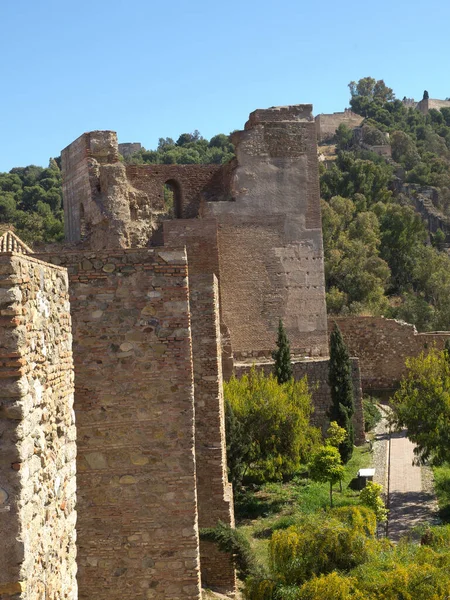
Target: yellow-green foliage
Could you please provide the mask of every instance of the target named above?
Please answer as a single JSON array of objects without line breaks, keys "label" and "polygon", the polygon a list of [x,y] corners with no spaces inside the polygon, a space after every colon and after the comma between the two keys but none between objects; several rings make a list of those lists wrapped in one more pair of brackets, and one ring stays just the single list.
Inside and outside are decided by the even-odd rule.
[{"label": "yellow-green foliage", "polygon": [[382,489],[382,485],[372,482],[368,482],[365,488],[361,491],[360,498],[361,502],[366,506],[373,510],[376,516],[377,521],[382,522],[386,521],[388,512],[381,497]]},{"label": "yellow-green foliage", "polygon": [[332,573],[313,578],[302,586],[298,591],[296,596],[296,600],[365,600],[365,596],[356,590],[357,581],[353,578],[347,577],[332,571]]},{"label": "yellow-green foliage", "polygon": [[[269,556],[271,569],[281,582],[291,585],[302,583],[314,575],[329,573],[335,569],[347,570],[364,562],[367,558],[371,548],[363,523],[361,528],[349,526],[332,514],[318,514],[306,518],[301,523],[284,530],[275,531],[269,545]],[[364,517],[359,520],[364,523]]]},{"label": "yellow-green foliage", "polygon": [[412,544],[402,544],[386,552],[381,551],[374,555],[368,563],[357,568],[351,574],[358,579],[358,587],[368,600],[429,600],[442,600],[450,596],[450,550],[447,546],[447,553],[439,553],[428,547],[419,547]]},{"label": "yellow-green foliage", "polygon": [[337,508],[331,510],[330,513],[339,520],[346,525],[359,533],[369,536],[375,535],[376,529],[376,517],[374,512],[370,508],[363,506],[345,506]]},{"label": "yellow-green foliage", "polygon": [[264,579],[259,579],[251,577],[245,581],[244,592],[244,597],[248,600],[272,600],[273,596],[276,586],[276,582],[272,580]]},{"label": "yellow-green foliage", "polygon": [[336,421],[332,421],[329,426],[326,436],[326,444],[331,446],[338,447],[346,439],[347,435],[345,428],[339,426]]},{"label": "yellow-green foliage", "polygon": [[422,537],[422,545],[404,542],[395,546],[387,539],[377,540],[371,535],[375,528],[375,519],[372,511],[364,507],[345,507],[306,517],[295,526],[274,532],[269,546],[271,573],[263,580],[249,582],[245,589],[245,600],[444,600],[450,597],[450,527],[432,527],[426,530]]},{"label": "yellow-green foliage", "polygon": [[280,385],[272,375],[267,376],[253,367],[249,374],[239,379],[233,378],[224,385],[225,398],[231,405],[234,415],[241,425],[242,435],[250,441],[248,455],[244,458],[246,465],[246,476],[258,481],[275,480],[294,474],[308,455],[319,443],[320,432],[309,424],[312,408],[311,397],[309,392],[306,378],[299,381],[292,380]]}]

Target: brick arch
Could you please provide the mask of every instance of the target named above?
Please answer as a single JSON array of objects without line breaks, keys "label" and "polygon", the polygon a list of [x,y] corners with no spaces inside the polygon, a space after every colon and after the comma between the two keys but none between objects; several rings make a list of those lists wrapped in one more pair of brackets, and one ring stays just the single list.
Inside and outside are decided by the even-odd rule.
[{"label": "brick arch", "polygon": [[183,214],[183,194],[182,187],[178,179],[174,178],[168,178],[164,183],[164,188],[168,187],[172,191],[173,195],[173,209],[172,213],[174,218],[182,218]]}]

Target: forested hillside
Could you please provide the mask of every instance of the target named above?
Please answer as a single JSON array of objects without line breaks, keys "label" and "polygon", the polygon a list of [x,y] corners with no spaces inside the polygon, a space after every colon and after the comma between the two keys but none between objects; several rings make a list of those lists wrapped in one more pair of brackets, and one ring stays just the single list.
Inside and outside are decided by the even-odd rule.
[{"label": "forested hillside", "polygon": [[427,116],[395,99],[394,92],[381,81],[366,78],[350,85],[352,110],[364,116],[364,140],[370,144],[391,143],[392,159],[387,159],[361,148],[350,131],[342,124],[336,134],[337,159],[329,168],[322,167],[321,182],[328,310],[335,314],[381,314],[414,323],[420,330],[450,329],[450,259],[446,251],[440,251],[443,239],[442,231],[430,237],[423,222],[415,210],[412,198],[396,191],[400,186],[395,184],[406,182],[438,187],[441,212],[447,211],[450,191],[450,109],[430,110]]},{"label": "forested hillside", "polygon": [[[437,188],[437,210],[450,215],[450,109],[430,110],[426,116],[395,97],[394,91],[382,82],[368,77],[349,84],[351,94],[350,105],[353,111],[365,117],[362,130],[365,145],[391,144],[392,158],[386,158],[364,149],[349,129],[341,125],[336,135],[336,159],[321,167],[321,183],[328,311],[333,314],[372,314],[400,318],[415,324],[421,330],[450,329],[450,259],[443,243],[445,237],[442,232],[430,236],[421,218],[415,210],[413,198],[398,191],[404,182]],[[60,241],[63,237],[61,177],[58,161],[51,159],[48,168],[32,166],[12,169],[9,173],[0,173],[0,222],[13,224],[24,241]],[[180,135],[178,139],[160,138],[157,149],[143,150],[123,160],[131,164],[222,164],[234,157],[234,149],[229,136],[220,133],[207,141],[197,131]]]},{"label": "forested hillside", "polygon": [[51,159],[48,168],[44,168],[32,165],[25,167],[14,168],[8,173],[0,173],[0,222],[14,224],[18,234],[25,242],[42,241],[52,242],[62,240],[64,235],[62,204],[61,175],[57,160]]}]

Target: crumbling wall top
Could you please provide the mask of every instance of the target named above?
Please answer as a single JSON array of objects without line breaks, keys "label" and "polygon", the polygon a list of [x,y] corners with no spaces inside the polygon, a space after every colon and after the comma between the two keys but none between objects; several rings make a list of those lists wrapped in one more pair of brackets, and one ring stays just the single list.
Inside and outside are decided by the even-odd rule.
[{"label": "crumbling wall top", "polygon": [[249,114],[249,119],[244,126],[246,130],[250,129],[256,125],[262,123],[284,121],[314,121],[312,113],[312,104],[299,104],[297,105],[293,105],[273,107],[266,109],[258,109]]}]

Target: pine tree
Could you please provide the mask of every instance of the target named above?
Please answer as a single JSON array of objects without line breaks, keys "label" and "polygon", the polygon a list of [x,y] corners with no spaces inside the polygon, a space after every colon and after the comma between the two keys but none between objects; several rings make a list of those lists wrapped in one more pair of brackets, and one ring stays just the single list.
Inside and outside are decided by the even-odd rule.
[{"label": "pine tree", "polygon": [[332,404],[328,415],[331,421],[336,421],[338,425],[346,430],[347,434],[346,438],[339,446],[339,450],[343,463],[346,464],[350,459],[353,453],[354,439],[354,431],[352,421],[352,417],[354,413],[354,398],[351,365],[349,355],[341,333],[337,325],[335,324],[330,340],[329,382],[331,393]]},{"label": "pine tree", "polygon": [[280,318],[278,329],[278,338],[276,344],[278,349],[272,352],[272,357],[275,361],[274,368],[274,374],[279,384],[285,383],[291,379],[293,375],[293,372],[290,353],[290,345],[281,319]]}]

